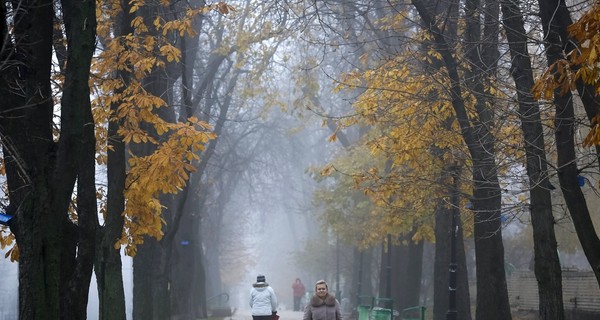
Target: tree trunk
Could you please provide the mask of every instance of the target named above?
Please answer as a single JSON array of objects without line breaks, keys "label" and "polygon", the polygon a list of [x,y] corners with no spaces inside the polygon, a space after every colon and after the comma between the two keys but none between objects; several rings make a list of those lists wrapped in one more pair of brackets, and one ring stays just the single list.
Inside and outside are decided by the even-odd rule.
[{"label": "tree trunk", "polygon": [[[64,20],[66,25],[67,43],[64,90],[61,105],[66,106],[71,105],[81,119],[81,145],[80,154],[72,156],[79,159],[77,185],[77,211],[78,219],[76,228],[66,218],[65,235],[73,234],[73,242],[65,244],[61,269],[63,273],[61,283],[64,287],[61,291],[62,302],[61,307],[61,319],[87,320],[87,308],[90,284],[96,247],[96,234],[98,227],[98,220],[95,183],[96,145],[94,119],[91,111],[90,94],[88,83],[92,55],[95,49],[96,23],[95,1],[84,0],[75,2],[69,1],[62,2]],[[71,263],[65,264],[69,259]]]},{"label": "tree trunk", "polygon": [[557,249],[557,244],[554,229],[554,218],[552,212],[552,203],[549,187],[547,161],[545,151],[544,135],[541,120],[539,107],[531,94],[534,81],[531,71],[531,63],[527,49],[527,41],[522,14],[517,1],[502,1],[503,19],[508,40],[512,59],[511,73],[515,82],[519,103],[519,109],[524,136],[531,201],[530,206],[534,241],[535,273],[538,284],[539,300],[539,319],[564,319],[564,311],[562,295],[561,269]]},{"label": "tree trunk", "polygon": [[409,307],[418,306],[420,302],[421,275],[422,269],[423,242],[414,243],[412,240],[412,233],[400,236],[400,245],[392,245],[392,278],[391,297],[393,300],[393,307],[397,310],[402,310]]},{"label": "tree trunk", "polygon": [[[84,319],[91,268],[90,260],[93,253],[93,235],[95,211],[95,198],[91,204],[84,193],[79,199],[80,235],[69,221],[68,210],[76,177],[80,174],[81,190],[93,195],[93,162],[90,172],[90,161],[94,154],[93,126],[88,126],[91,114],[88,84],[91,56],[94,49],[95,23],[95,2],[76,3],[75,10],[70,3],[63,3],[65,29],[68,39],[69,66],[66,71],[61,106],[60,139],[56,145],[53,141],[53,104],[50,86],[52,58],[53,3],[49,1],[21,2],[19,9],[8,14],[4,2],[0,7],[4,18],[0,29],[3,41],[0,56],[4,67],[0,80],[0,91],[4,97],[0,103],[0,130],[2,134],[3,154],[8,185],[9,205],[5,212],[13,217],[10,227],[16,238],[20,253],[19,264],[19,319],[65,319],[69,308],[69,319]],[[15,23],[9,30],[6,18]]]},{"label": "tree trunk", "polygon": [[194,232],[199,232],[195,229],[194,216],[187,214],[182,217],[178,231],[172,244],[172,250],[173,254],[170,260],[172,285],[174,289],[171,297],[173,313],[183,319],[195,319],[195,314],[193,317],[194,304],[192,292],[194,283],[193,279],[194,275],[197,271],[196,266],[195,255],[196,248],[201,248],[201,243],[195,243],[198,237],[194,237]]},{"label": "tree trunk", "polygon": [[409,251],[409,243],[404,244],[404,241],[411,241],[409,236],[405,235],[401,235],[398,240],[399,244],[392,245],[391,280],[391,295],[385,297],[393,299],[393,307],[398,310],[401,310],[409,306],[407,300],[407,296],[410,294],[409,291],[419,291],[418,288],[408,287],[408,266],[410,262]]},{"label": "tree trunk", "polygon": [[157,319],[153,317],[155,307],[153,297],[155,282],[158,275],[158,269],[157,262],[159,259],[156,255],[158,251],[155,247],[158,246],[158,240],[151,238],[145,240],[144,244],[138,247],[137,253],[133,258],[133,320],[150,320]]},{"label": "tree trunk", "polygon": [[[473,204],[476,209],[474,225],[476,260],[477,294],[477,300],[476,319],[511,319],[504,265],[504,249],[502,239],[500,212],[501,196],[497,176],[493,175],[474,174],[475,186],[473,196]],[[492,161],[489,165],[474,166],[475,173],[495,172],[495,165]]]},{"label": "tree trunk", "polygon": [[[104,320],[120,320],[126,318],[121,256],[119,248],[115,250],[114,246],[121,236],[124,222],[122,214],[125,208],[125,201],[124,196],[126,171],[125,148],[122,137],[118,133],[120,122],[111,121],[108,128],[109,144],[107,162],[107,175],[108,189],[106,215],[104,226],[99,234],[98,247],[96,258],[95,267],[99,300],[99,319]],[[118,105],[114,103],[111,107],[111,112],[116,112]],[[128,75],[123,74],[121,78],[126,79]]]},{"label": "tree trunk", "polygon": [[[105,320],[122,320],[126,319],[124,300],[125,301],[123,285],[122,270],[120,251],[114,249],[114,244],[117,240],[110,236],[108,232],[99,246],[100,252],[97,253],[97,259],[95,264],[96,268],[97,283],[99,298],[99,309],[100,319]],[[116,241],[111,241],[108,239],[113,239]]]},{"label": "tree trunk", "polygon": [[[170,318],[172,312],[179,313],[172,309],[172,293],[178,290],[177,285],[172,283],[171,274],[173,235],[178,227],[177,223],[171,215],[171,203],[172,197],[168,195],[160,195],[160,202],[164,207],[161,218],[167,223],[163,227],[163,238],[157,241],[146,236],[143,244],[138,247],[138,256],[134,257],[134,284],[148,290],[138,290],[134,288],[134,319],[154,319],[161,320]],[[175,123],[176,119],[173,104],[173,84],[176,78],[172,73],[176,62],[166,64],[165,68],[155,68],[148,76],[143,79],[142,86],[148,93],[165,101],[165,105],[156,108],[152,111],[167,123]],[[165,15],[164,7],[157,3],[152,3],[141,7],[136,13],[147,21],[151,21],[157,16]],[[149,144],[137,144],[131,146],[132,153],[137,156],[151,155],[156,149],[156,145]],[[159,135],[151,124],[142,124],[146,132],[157,141],[165,141],[168,137]],[[146,36],[163,37],[154,26],[149,26]],[[158,48],[154,48],[154,50],[158,53]]]},{"label": "tree trunk", "polygon": [[196,302],[194,307],[195,313],[196,318],[208,318],[208,311],[206,291],[206,280],[205,259],[202,253],[201,247],[195,247],[196,261],[196,271],[193,276],[193,296]]},{"label": "tree trunk", "polygon": [[[575,130],[573,99],[571,92],[564,93],[563,96],[557,89],[554,94],[554,103],[556,108],[555,121],[558,174],[559,182],[577,234],[583,250],[600,286],[600,240],[592,222],[585,198],[578,182],[579,171],[577,167],[574,136]],[[564,27],[572,22],[565,2],[561,0],[557,2],[551,1],[539,0],[540,16],[544,30],[544,35],[548,65],[551,65],[557,61],[564,58],[563,51],[568,42]]]},{"label": "tree trunk", "polygon": [[[122,139],[117,133],[120,124],[111,120],[109,124],[109,144],[113,147],[108,149],[107,171],[108,175],[108,188],[106,221],[100,233],[98,249],[95,265],[99,302],[99,318],[103,320],[120,320],[126,318],[124,292],[122,276],[122,266],[120,250],[114,248],[115,244],[121,236],[124,221],[122,215],[125,204],[124,194],[125,182],[125,148]],[[118,106],[114,105],[110,108],[115,112]]]},{"label": "tree trunk", "polygon": [[[400,245],[391,245],[389,241],[392,237],[388,237],[388,242],[384,244],[382,248],[381,267],[379,280],[379,298],[391,299],[391,301],[382,300],[379,306],[399,310],[414,306],[419,305],[421,279],[423,244],[422,242],[415,244],[411,239],[410,235],[400,236]],[[403,244],[406,240],[408,244]]]},{"label": "tree trunk", "polygon": [[372,302],[368,299],[375,296],[373,289],[372,276],[371,278],[374,251],[375,249],[371,247],[362,251],[355,247],[353,247],[352,281],[349,288],[351,305],[353,306],[353,310],[357,310],[354,308],[359,305],[367,305]]},{"label": "tree trunk", "polygon": [[[107,153],[107,177],[108,189],[106,214],[104,226],[99,233],[97,255],[95,265],[99,302],[99,319],[104,320],[121,320],[126,318],[126,314],[120,250],[113,247],[121,236],[124,223],[123,213],[125,209],[126,151],[123,139],[118,132],[122,124],[113,120],[108,123],[108,141],[109,147]],[[122,11],[118,18],[115,33],[116,37],[133,34],[131,23],[133,16],[130,12],[130,6],[128,2],[121,1]],[[132,76],[130,72],[125,70],[118,70],[115,77],[123,82],[123,88],[128,87]],[[120,102],[116,102],[110,105],[112,115],[117,113]]]},{"label": "tree trunk", "polygon": [[[51,209],[52,205],[51,178],[54,162],[50,155],[54,150],[50,124],[53,105],[50,96],[51,33],[53,16],[52,1],[40,1],[38,2],[24,3],[14,18],[14,48],[8,37],[2,39],[2,45],[8,47],[1,53],[8,69],[2,72],[2,96],[1,109],[3,116],[0,120],[3,139],[3,154],[6,167],[10,203],[6,213],[15,217],[10,226],[16,238],[20,253],[19,264],[19,319],[60,318],[59,296],[60,256],[60,244],[56,241],[59,234],[62,221],[56,221]],[[20,87],[24,92],[12,91]]]}]

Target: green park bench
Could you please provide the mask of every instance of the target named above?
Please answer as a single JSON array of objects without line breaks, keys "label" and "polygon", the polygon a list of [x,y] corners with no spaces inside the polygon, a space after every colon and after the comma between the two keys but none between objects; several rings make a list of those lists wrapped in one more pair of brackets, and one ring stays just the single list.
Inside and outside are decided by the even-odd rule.
[{"label": "green park bench", "polygon": [[371,305],[359,305],[357,308],[358,316],[358,320],[369,320],[369,318],[372,307]]},{"label": "green park bench", "polygon": [[234,314],[235,310],[231,308],[228,302],[229,300],[229,295],[226,293],[221,293],[207,299],[207,304],[209,312],[212,317],[230,317]]},{"label": "green park bench", "polygon": [[402,310],[401,316],[401,320],[425,320],[425,311],[426,307],[422,306],[417,306],[408,308]]},{"label": "green park bench", "polygon": [[387,298],[374,298],[373,302],[373,306],[374,306],[371,310],[370,316],[370,320],[392,320],[398,315],[398,311],[392,309],[394,303],[393,299]]},{"label": "green park bench", "polygon": [[370,296],[358,296],[358,302],[357,311],[358,315],[357,320],[370,320],[370,316],[374,303],[374,297]]},{"label": "green park bench", "polygon": [[380,308],[373,308],[371,311],[371,319],[369,320],[392,320],[392,309]]},{"label": "green park bench", "polygon": [[[425,314],[426,306],[417,306],[404,309],[400,312],[391,308],[383,308],[375,306],[381,301],[391,303],[390,307],[394,306],[392,299],[365,297],[359,297],[359,302],[364,302],[356,308],[358,315],[357,320],[392,320],[396,319],[401,320],[425,320]],[[361,298],[369,298],[368,303],[361,301]]]}]

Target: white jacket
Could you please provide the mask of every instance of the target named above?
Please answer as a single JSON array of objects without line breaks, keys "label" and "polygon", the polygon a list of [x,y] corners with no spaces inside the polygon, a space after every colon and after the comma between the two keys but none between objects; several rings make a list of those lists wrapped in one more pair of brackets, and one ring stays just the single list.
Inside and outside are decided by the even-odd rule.
[{"label": "white jacket", "polygon": [[278,305],[277,298],[273,289],[265,282],[257,282],[259,283],[254,283],[250,293],[250,299],[249,304],[252,310],[252,316],[263,316],[272,315],[272,312],[277,310]]}]

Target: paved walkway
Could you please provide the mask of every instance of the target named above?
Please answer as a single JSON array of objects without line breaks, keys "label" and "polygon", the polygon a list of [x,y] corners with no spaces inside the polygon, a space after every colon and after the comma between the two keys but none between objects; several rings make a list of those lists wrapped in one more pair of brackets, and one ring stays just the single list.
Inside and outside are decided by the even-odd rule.
[{"label": "paved walkway", "polygon": [[[303,312],[287,310],[281,310],[277,312],[280,317],[279,320],[302,320],[303,316]],[[232,320],[253,320],[249,309],[244,310],[236,310],[230,318]]]},{"label": "paved walkway", "polygon": [[[280,316],[279,320],[303,320],[303,311],[279,310],[278,315]],[[244,310],[236,310],[232,316],[223,320],[253,320],[249,309]],[[350,314],[344,314],[343,320],[355,320],[354,315]]]}]

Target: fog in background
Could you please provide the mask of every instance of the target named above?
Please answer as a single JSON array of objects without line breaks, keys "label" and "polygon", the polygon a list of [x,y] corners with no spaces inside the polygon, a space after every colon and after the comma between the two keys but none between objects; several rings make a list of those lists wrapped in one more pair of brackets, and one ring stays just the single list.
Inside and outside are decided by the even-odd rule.
[{"label": "fog in background", "polygon": [[[242,183],[227,206],[227,216],[225,228],[220,233],[231,240],[230,247],[223,252],[221,274],[223,280],[224,292],[229,292],[231,307],[239,309],[247,309],[250,289],[259,274],[265,275],[267,281],[276,292],[282,309],[291,309],[293,304],[291,287],[296,278],[300,278],[308,290],[325,275],[314,274],[304,265],[301,256],[307,240],[315,240],[327,245],[329,240],[327,232],[322,230],[312,203],[312,199],[317,183],[312,177],[311,168],[324,165],[339,146],[327,140],[331,132],[326,128],[319,127],[316,120],[309,125],[279,111],[275,111],[272,117],[277,124],[273,128],[276,135],[263,139],[267,147],[264,154],[267,164],[262,163],[257,172],[252,172],[256,179],[251,180],[257,184],[246,185]],[[224,254],[229,250],[234,250],[234,254]],[[325,267],[333,269],[334,265]]]},{"label": "fog in background", "polygon": [[[336,247],[335,236],[323,229],[319,220],[319,209],[313,203],[313,194],[327,183],[318,183],[315,179],[320,167],[333,158],[343,148],[338,141],[329,141],[332,131],[322,124],[330,113],[339,120],[351,113],[351,97],[334,93],[333,86],[340,73],[353,67],[346,59],[358,50],[352,46],[335,46],[330,48],[317,41],[309,45],[299,41],[296,37],[299,31],[287,35],[290,41],[282,41],[271,65],[255,69],[264,76],[261,89],[268,88],[282,105],[275,104],[267,107],[270,96],[264,93],[249,97],[241,92],[249,89],[241,86],[233,97],[232,109],[219,136],[215,156],[211,158],[202,182],[207,188],[207,201],[197,208],[186,208],[191,212],[199,211],[201,218],[202,249],[205,253],[207,299],[224,294],[230,295],[229,306],[239,310],[248,308],[248,295],[257,275],[262,274],[278,295],[281,309],[292,309],[292,283],[299,277],[310,292],[318,279],[326,279],[332,292],[340,284],[336,283],[339,272],[332,249]],[[530,228],[527,213],[505,222],[505,258],[519,269],[528,269],[532,256],[531,235],[524,231]],[[0,319],[17,319],[17,264],[0,258]],[[583,254],[559,241],[564,246],[559,248],[563,267],[589,268]],[[127,316],[131,320],[132,310],[132,258],[123,256],[123,269]],[[96,280],[93,276],[89,292],[88,319],[98,319],[98,304]],[[432,277],[433,255],[430,247],[424,263],[424,278]],[[573,238],[574,231],[560,225],[559,231]],[[373,283],[377,285],[378,269],[373,267]],[[350,277],[343,274],[340,279],[343,284],[350,282]],[[354,128],[344,129],[344,134],[352,136]],[[473,254],[471,245],[467,253],[472,264]],[[379,259],[379,244],[372,259]],[[317,25],[315,34],[318,38],[323,34]],[[234,21],[226,20],[226,25],[234,26]],[[105,174],[104,168],[98,168],[99,175]],[[210,30],[207,38],[211,40],[214,31]],[[308,34],[311,28],[307,27],[301,31]],[[356,293],[344,292],[343,298]],[[254,82],[249,81],[244,85],[253,86]],[[322,249],[322,252],[313,252],[314,248]],[[312,97],[317,101],[305,102]],[[219,184],[213,181],[225,181],[229,181]],[[324,256],[332,259],[320,259]]]},{"label": "fog in background", "polygon": [[[272,110],[270,116],[256,121],[264,130],[247,144],[254,143],[261,145],[255,149],[260,155],[247,169],[237,185],[231,192],[230,200],[225,205],[223,222],[220,228],[215,229],[208,216],[204,224],[206,234],[218,233],[221,239],[220,273],[223,283],[221,288],[208,288],[208,297],[222,293],[230,295],[230,307],[238,309],[247,309],[249,292],[258,274],[263,274],[276,292],[282,309],[290,309],[293,305],[291,285],[296,278],[301,278],[308,290],[312,290],[314,282],[327,276],[323,274],[314,274],[303,265],[298,253],[304,250],[306,240],[311,239],[328,244],[328,233],[322,231],[312,204],[312,199],[317,183],[313,178],[310,169],[322,165],[334,154],[338,144],[326,141],[331,133],[327,128],[320,127],[317,121],[300,121],[294,116],[278,110]],[[0,319],[15,319],[17,312],[17,287],[18,279],[17,264],[1,258],[0,271],[2,298],[0,312]],[[132,257],[123,256],[123,269],[127,316],[131,320],[132,308]],[[98,304],[96,279],[93,275],[89,294],[88,319],[98,319]],[[215,279],[207,278],[207,287],[211,286]],[[334,271],[335,265],[323,267]]]},{"label": "fog in background", "polygon": [[17,319],[18,301],[17,287],[18,285],[18,267],[16,263],[12,263],[7,259],[3,259],[6,250],[2,250],[3,257],[0,260],[0,298],[1,296],[0,305],[0,319]]}]

